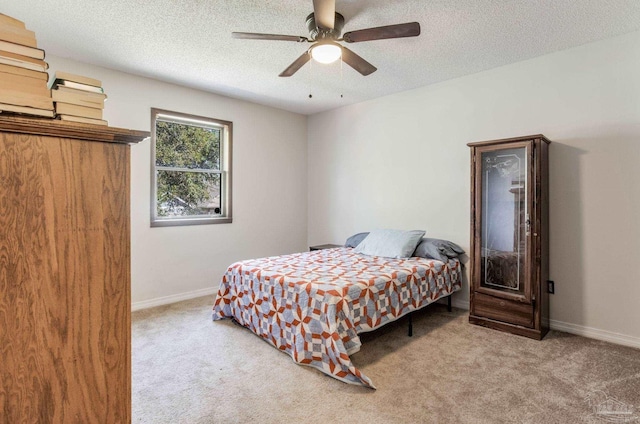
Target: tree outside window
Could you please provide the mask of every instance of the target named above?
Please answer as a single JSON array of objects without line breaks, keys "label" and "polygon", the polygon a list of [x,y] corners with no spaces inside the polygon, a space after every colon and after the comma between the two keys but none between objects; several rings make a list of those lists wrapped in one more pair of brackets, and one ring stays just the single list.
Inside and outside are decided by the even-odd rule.
[{"label": "tree outside window", "polygon": [[230,161],[231,149],[231,123],[226,121],[152,109],[152,215],[151,226],[183,225],[218,223],[231,223]]}]

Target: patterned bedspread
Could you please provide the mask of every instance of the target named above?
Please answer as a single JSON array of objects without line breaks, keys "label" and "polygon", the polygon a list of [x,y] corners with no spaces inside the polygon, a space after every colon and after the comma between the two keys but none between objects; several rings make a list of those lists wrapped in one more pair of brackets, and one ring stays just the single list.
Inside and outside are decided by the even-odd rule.
[{"label": "patterned bedspread", "polygon": [[360,349],[359,333],[370,331],[424,306],[461,288],[461,265],[457,259],[451,259],[448,263],[422,258],[394,259],[357,254],[350,248],[335,248],[238,262],[231,265],[223,276],[213,309],[213,319],[232,318],[279,349],[288,353],[296,363],[312,366],[333,377],[348,383],[374,387],[370,379],[353,365],[349,356]]}]

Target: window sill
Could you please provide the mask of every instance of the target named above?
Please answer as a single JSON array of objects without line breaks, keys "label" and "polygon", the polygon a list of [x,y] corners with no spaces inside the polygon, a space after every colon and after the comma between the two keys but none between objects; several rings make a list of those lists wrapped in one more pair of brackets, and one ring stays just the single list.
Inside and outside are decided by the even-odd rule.
[{"label": "window sill", "polygon": [[150,226],[153,227],[161,227],[180,226],[199,225],[222,224],[227,224],[232,223],[232,217],[227,217],[213,218],[207,217],[205,218],[183,218],[161,219],[151,221]]}]

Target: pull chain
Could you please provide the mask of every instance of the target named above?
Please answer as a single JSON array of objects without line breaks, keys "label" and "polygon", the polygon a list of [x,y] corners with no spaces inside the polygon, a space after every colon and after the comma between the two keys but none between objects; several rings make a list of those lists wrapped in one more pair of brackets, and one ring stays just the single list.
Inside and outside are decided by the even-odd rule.
[{"label": "pull chain", "polygon": [[[309,71],[310,81],[313,81],[313,70],[312,72],[313,65],[313,61],[311,58],[309,61]],[[313,97],[311,91],[311,84],[309,84],[309,93],[308,97],[311,99]]]},{"label": "pull chain", "polygon": [[[344,88],[343,62],[341,58],[340,61],[340,86]],[[309,60],[309,71],[310,81],[313,81],[313,73],[314,71],[313,60]],[[311,92],[311,86],[309,83],[309,93],[308,98],[313,98],[313,96]],[[343,93],[341,93],[339,98],[344,98]]]},{"label": "pull chain", "polygon": [[[343,80],[343,62],[341,57],[340,60],[340,86],[343,87],[344,87]],[[340,97],[341,98],[343,98],[343,94],[341,92]]]}]

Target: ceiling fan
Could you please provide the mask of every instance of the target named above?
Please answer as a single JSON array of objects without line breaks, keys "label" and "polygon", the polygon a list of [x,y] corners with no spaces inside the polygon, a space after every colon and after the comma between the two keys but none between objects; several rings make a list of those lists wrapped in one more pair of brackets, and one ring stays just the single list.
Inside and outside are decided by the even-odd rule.
[{"label": "ceiling fan", "polygon": [[416,22],[377,27],[347,32],[340,38],[341,31],[344,25],[344,17],[335,11],[335,0],[313,0],[314,11],[306,19],[306,24],[310,34],[309,37],[285,35],[239,32],[233,32],[231,37],[241,39],[276,40],[314,43],[313,45],[282,72],[279,77],[290,77],[312,58],[321,63],[331,63],[341,58],[347,64],[364,76],[374,73],[377,68],[349,49],[337,43],[340,42],[353,43],[376,40],[419,36],[420,32],[420,24]]}]

